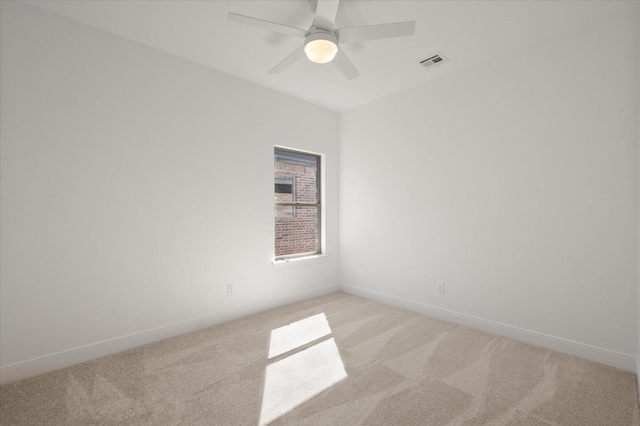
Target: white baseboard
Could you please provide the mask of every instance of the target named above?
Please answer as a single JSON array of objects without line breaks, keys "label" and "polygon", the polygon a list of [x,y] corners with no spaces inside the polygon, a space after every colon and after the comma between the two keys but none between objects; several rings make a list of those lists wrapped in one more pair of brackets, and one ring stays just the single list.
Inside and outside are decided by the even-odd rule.
[{"label": "white baseboard", "polygon": [[56,370],[103,357],[129,349],[230,321],[278,307],[315,297],[331,293],[339,290],[338,284],[332,284],[271,299],[255,304],[221,312],[208,316],[194,319],[130,335],[112,339],[54,354],[0,368],[0,385],[22,380]]},{"label": "white baseboard", "polygon": [[537,346],[618,368],[636,373],[640,372],[640,366],[636,362],[636,357],[549,335],[468,315],[418,302],[363,288],[345,284],[341,284],[340,289],[344,292],[408,310],[446,321],[466,326],[489,333],[506,337]]},{"label": "white baseboard", "polygon": [[636,386],[639,408],[640,406],[640,353],[636,358]]}]

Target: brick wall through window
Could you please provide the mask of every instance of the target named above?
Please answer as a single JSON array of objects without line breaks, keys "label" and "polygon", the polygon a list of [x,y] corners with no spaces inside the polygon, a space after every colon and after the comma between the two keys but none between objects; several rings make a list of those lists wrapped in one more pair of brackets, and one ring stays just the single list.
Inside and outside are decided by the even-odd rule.
[{"label": "brick wall through window", "polygon": [[[301,253],[314,252],[318,250],[318,206],[275,206],[275,256],[283,256]],[[281,161],[274,161],[276,182],[281,182],[278,191],[286,191],[286,187],[281,185],[287,183],[287,179],[277,179],[280,178],[289,178],[293,183],[292,193],[275,192],[275,202],[298,202],[317,203],[317,167],[289,163]]]}]

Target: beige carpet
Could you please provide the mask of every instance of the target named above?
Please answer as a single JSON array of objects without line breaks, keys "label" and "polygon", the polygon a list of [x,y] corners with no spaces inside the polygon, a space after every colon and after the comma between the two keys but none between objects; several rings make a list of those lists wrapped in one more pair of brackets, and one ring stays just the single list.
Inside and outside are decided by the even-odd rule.
[{"label": "beige carpet", "polygon": [[0,387],[1,425],[247,425],[270,424],[309,425],[594,425],[640,425],[634,374],[447,323],[343,293],[336,293],[239,320],[12,384]]}]

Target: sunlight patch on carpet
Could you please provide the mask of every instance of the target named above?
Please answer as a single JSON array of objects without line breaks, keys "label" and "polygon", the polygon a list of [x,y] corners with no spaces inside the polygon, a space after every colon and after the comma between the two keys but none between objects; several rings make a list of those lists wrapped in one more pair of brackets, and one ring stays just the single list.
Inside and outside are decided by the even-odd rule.
[{"label": "sunlight patch on carpet", "polygon": [[271,359],[311,342],[325,336],[329,335],[331,332],[328,322],[324,313],[321,313],[273,330],[271,332],[271,337],[269,349],[268,359]]},{"label": "sunlight patch on carpet", "polygon": [[[274,362],[265,368],[265,379],[259,425],[266,425],[299,406],[344,379],[348,376],[334,338],[329,338]],[[323,312],[322,313],[272,331],[269,353],[269,359],[276,357],[331,334],[331,329]]]}]

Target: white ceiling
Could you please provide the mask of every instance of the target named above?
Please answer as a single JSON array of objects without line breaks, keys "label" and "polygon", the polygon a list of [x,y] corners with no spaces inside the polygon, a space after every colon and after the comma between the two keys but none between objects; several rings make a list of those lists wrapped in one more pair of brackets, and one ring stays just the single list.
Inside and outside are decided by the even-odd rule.
[{"label": "white ceiling", "polygon": [[[415,36],[344,45],[344,50],[361,73],[361,77],[348,81],[332,64],[318,65],[303,59],[276,76],[266,72],[301,45],[301,40],[269,32],[262,29],[227,21],[227,12],[234,12],[305,29],[310,26],[313,16],[307,0],[181,1],[86,1],[30,0],[30,4],[186,59],[335,111],[344,111],[401,90],[406,89],[480,62],[512,52],[536,41],[618,15],[623,2],[607,1],[465,1],[341,0],[335,27],[356,26],[410,20],[416,20]],[[418,62],[440,51],[450,62],[432,69],[424,69]],[[530,58],[534,63],[545,58]]]}]

